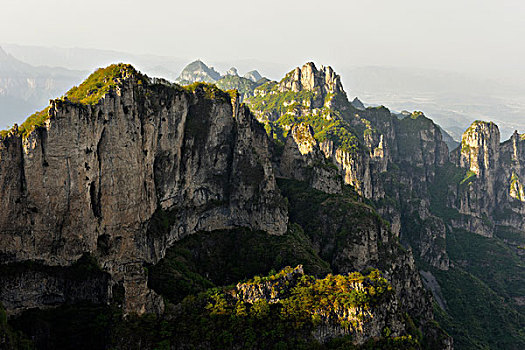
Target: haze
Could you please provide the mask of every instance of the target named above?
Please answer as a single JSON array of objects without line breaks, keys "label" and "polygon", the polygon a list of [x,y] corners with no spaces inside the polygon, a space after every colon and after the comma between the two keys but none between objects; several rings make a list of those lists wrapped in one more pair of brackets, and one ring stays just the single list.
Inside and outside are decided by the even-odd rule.
[{"label": "haze", "polygon": [[435,2],[416,0],[392,1],[284,1],[280,0],[250,1],[146,1],[130,0],[77,2],[62,0],[3,0],[0,27],[0,42],[13,44],[108,49],[144,54],[153,54],[192,58],[197,57],[210,61],[252,58],[295,66],[308,60],[327,63],[334,66],[361,65],[383,65],[429,67],[473,73],[493,77],[524,78],[525,38],[525,1],[480,1],[448,0]]},{"label": "haze", "polygon": [[[174,80],[184,65],[197,58],[224,71],[234,64],[241,73],[257,68],[264,76],[278,80],[289,70],[308,61],[331,66],[340,74],[349,97],[358,96],[369,104],[383,104],[395,110],[408,109],[422,110],[451,133],[457,140],[471,121],[479,119],[496,121],[507,138],[515,129],[525,132],[525,44],[525,1],[446,0],[437,2],[409,0],[343,1],[277,0],[255,1],[147,1],[129,0],[76,2],[61,0],[2,0],[0,23],[0,45],[17,58],[32,65],[54,65],[89,72],[97,67],[118,61],[130,62],[146,73]],[[29,112],[43,108],[39,102],[11,113],[8,108],[0,114],[0,128],[23,121]],[[113,53],[76,50],[29,50],[28,46],[51,48],[80,48],[115,51]],[[59,96],[66,90],[56,91],[42,97],[42,101]]]}]

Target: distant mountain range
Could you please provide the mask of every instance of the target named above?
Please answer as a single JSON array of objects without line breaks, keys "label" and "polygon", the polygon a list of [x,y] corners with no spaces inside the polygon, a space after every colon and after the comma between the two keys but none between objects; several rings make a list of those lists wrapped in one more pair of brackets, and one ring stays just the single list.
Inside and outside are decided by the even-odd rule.
[{"label": "distant mountain range", "polygon": [[237,68],[233,67],[227,70],[225,74],[222,75],[212,67],[209,67],[200,60],[196,60],[185,67],[175,82],[182,85],[186,85],[197,82],[213,83],[223,90],[230,90],[235,89],[239,91],[242,100],[253,95],[254,89],[270,80],[266,78],[263,78],[257,70],[253,70],[246,73],[243,77],[239,76]]},{"label": "distant mountain range", "polygon": [[[56,48],[7,44],[0,44],[3,49],[0,60],[0,126],[5,127],[24,120],[27,115],[46,105],[49,98],[54,97],[81,81],[90,70],[117,62],[129,62],[150,76],[155,76],[182,83],[184,74],[188,74],[186,81],[205,81],[215,83],[223,89],[240,88],[243,95],[254,88],[254,84],[262,78],[261,72],[271,80],[283,75],[289,69],[286,64],[277,64],[256,60],[232,60],[228,62],[214,61],[214,67],[209,67],[201,61],[196,61],[184,68],[189,60],[185,58],[153,55],[139,55],[116,51],[75,48]],[[374,106],[381,102],[393,111],[420,110],[433,119],[457,141],[461,138],[461,133],[476,119],[491,120],[499,124],[502,137],[508,138],[514,130],[525,131],[525,86],[513,86],[503,82],[481,79],[450,72],[427,69],[391,67],[380,66],[360,67],[347,66],[337,69],[342,72],[343,83],[351,100],[357,96],[364,106]],[[190,75],[197,71],[202,75],[201,79]],[[235,65],[235,72],[227,69]],[[35,82],[39,88],[34,90]],[[239,75],[238,71],[247,73]]]},{"label": "distant mountain range", "polygon": [[462,132],[476,119],[495,121],[499,126],[502,137],[507,138],[511,136],[514,130],[525,131],[525,86],[515,86],[502,82],[474,77],[453,72],[425,69],[371,66],[342,69],[343,83],[348,89],[351,96],[358,96],[361,100],[373,105],[379,103],[383,104],[393,110],[422,110],[456,139],[460,141]]},{"label": "distant mountain range", "polygon": [[36,67],[21,61],[17,59],[0,48],[0,122],[3,127],[22,121],[30,114],[40,109],[48,104],[49,100],[61,94],[72,86],[79,83],[86,75],[86,71],[71,70],[63,68],[42,66]]}]

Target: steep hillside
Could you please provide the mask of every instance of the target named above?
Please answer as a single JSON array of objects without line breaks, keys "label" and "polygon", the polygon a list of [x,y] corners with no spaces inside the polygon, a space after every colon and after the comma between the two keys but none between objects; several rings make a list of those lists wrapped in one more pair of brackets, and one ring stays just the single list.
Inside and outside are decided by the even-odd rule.
[{"label": "steep hillside", "polygon": [[[341,119],[347,133],[340,136],[338,127],[329,128],[321,148],[310,128],[295,127],[289,135],[282,132],[274,144],[236,92],[226,93],[212,85],[197,83],[184,87],[143,75],[128,65],[118,64],[96,71],[86,81],[22,124],[0,134],[0,256],[1,275],[0,300],[10,317],[9,326],[23,332],[41,348],[60,348],[76,344],[88,348],[128,348],[141,343],[147,348],[164,347],[276,347],[335,348],[339,346],[366,347],[382,344],[394,348],[451,348],[451,340],[433,320],[432,299],[424,289],[411,252],[399,245],[399,229],[383,220],[375,208],[376,204],[361,195],[375,192],[372,186],[373,158],[383,159],[380,135],[367,127],[361,130],[368,143],[360,147],[361,137],[346,138],[367,122]],[[322,103],[327,99],[351,111],[336,75],[327,67]],[[282,90],[300,94],[303,86],[316,91],[320,81],[314,73],[298,85],[294,79],[283,82]],[[423,143],[421,153],[406,155],[431,165],[441,160],[439,154],[427,160],[430,147]],[[306,274],[285,272],[272,273],[287,266],[303,266]],[[440,151],[432,133],[421,132],[421,138]],[[433,125],[430,121],[414,116],[420,123]],[[324,158],[329,151],[336,164]],[[363,167],[353,158],[368,161]],[[371,157],[370,145],[378,142]],[[245,281],[233,288],[226,285]]]},{"label": "steep hillside", "polygon": [[[339,174],[363,196],[372,201],[382,217],[390,222],[392,230],[400,235],[401,241],[413,249],[418,267],[423,271],[424,281],[444,310],[439,312],[441,321],[455,337],[459,348],[474,348],[483,347],[517,349],[523,346],[523,303],[525,279],[521,248],[525,237],[522,192],[523,137],[515,132],[510,140],[500,144],[499,131],[494,123],[476,122],[465,133],[460,147],[453,151],[450,156],[440,128],[420,112],[393,115],[386,107],[364,108],[349,103],[338,76],[327,66],[318,70],[311,62],[290,72],[279,82],[270,82],[257,88],[247,103],[266,129],[280,153],[274,161],[281,175],[309,182],[312,187],[335,193],[341,192],[332,179]],[[499,329],[506,329],[505,338],[482,330],[494,321]],[[479,249],[461,250],[480,243],[476,235],[488,236]],[[474,314],[474,310],[491,304],[487,314]],[[470,299],[475,287],[479,297]],[[493,320],[489,315],[502,315]],[[298,152],[292,147],[298,145]]]}]

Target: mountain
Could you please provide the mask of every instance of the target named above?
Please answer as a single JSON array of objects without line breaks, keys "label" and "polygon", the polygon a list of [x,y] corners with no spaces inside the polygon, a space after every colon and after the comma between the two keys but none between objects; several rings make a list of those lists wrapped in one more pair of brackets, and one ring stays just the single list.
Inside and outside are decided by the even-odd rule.
[{"label": "mountain", "polygon": [[[420,112],[395,114],[383,107],[370,107],[360,111],[349,103],[338,76],[329,68],[317,69],[311,62],[290,72],[279,82],[270,82],[257,88],[247,103],[277,145],[284,148],[283,158],[289,166],[283,175],[296,174],[315,187],[330,191],[325,178],[321,179],[317,170],[302,173],[296,163],[290,163],[286,152],[297,124],[306,124],[310,129],[311,138],[301,151],[304,160],[307,154],[320,153],[337,166],[338,173],[364,197],[374,202],[377,210],[406,245],[413,249],[417,265],[424,277],[424,282],[444,308],[436,308],[439,320],[454,337],[456,346],[463,349],[483,347],[516,349],[523,346],[524,340],[519,331],[524,319],[522,300],[524,295],[525,275],[519,246],[524,242],[521,164],[525,157],[521,150],[525,137],[515,132],[510,140],[501,144],[498,128],[494,123],[476,122],[463,134],[461,146],[455,149],[450,155],[440,128]],[[483,313],[475,312],[481,308]]]},{"label": "mountain", "polygon": [[21,120],[26,116],[48,104],[50,98],[54,97],[81,81],[86,73],[79,71],[73,71],[61,68],[41,67],[34,67],[17,59],[0,48],[0,120],[3,127],[10,125]]},{"label": "mountain", "polygon": [[221,75],[211,67],[206,66],[202,61],[198,60],[189,64],[184,68],[179,76],[176,80],[176,82],[185,85],[190,84],[194,82],[206,82],[211,83],[215,82],[221,78]]},{"label": "mountain", "polygon": [[238,73],[236,68],[235,67],[231,67],[226,73],[226,76],[238,76]]},{"label": "mountain", "polygon": [[254,82],[256,82],[262,79],[263,78],[257,70],[253,70],[248,72],[244,75],[244,78],[248,79]]},{"label": "mountain", "polygon": [[358,97],[355,97],[354,100],[352,100],[351,104],[357,109],[365,110],[364,109],[366,108],[362,102],[363,101],[360,101]]},{"label": "mountain", "polygon": [[[525,109],[525,89],[523,85],[512,84],[506,81],[466,75],[458,72],[410,67],[368,66],[354,66],[350,63],[337,67],[345,85],[352,88],[350,97],[358,96],[367,105],[384,105],[394,110],[421,110],[436,123],[445,129],[456,141],[460,141],[462,133],[476,119],[491,120],[497,123],[504,139],[510,138],[514,130],[525,132],[525,125],[521,122]],[[57,66],[86,72],[75,83],[97,67],[104,66],[117,62],[129,62],[146,74],[173,80],[188,61],[187,58],[150,55],[141,55],[114,51],[77,48],[44,47],[7,44],[0,45],[14,57],[34,66]],[[215,61],[216,70],[222,72],[233,65],[242,73],[256,68],[272,79],[280,78],[287,70],[291,62],[278,64],[254,59],[236,59],[225,62]],[[8,123],[19,122],[32,111],[15,112],[19,116]],[[59,95],[67,90],[68,86],[47,97],[44,103],[34,108],[39,108],[47,103],[47,99]],[[253,81],[260,80],[243,76]]]},{"label": "mountain", "polygon": [[[212,68],[210,68],[201,61],[197,60],[187,65],[176,80],[178,84],[186,85],[197,82],[215,83],[221,90],[237,90],[240,94],[240,102],[243,102],[244,99],[253,95],[254,89],[260,85],[267,82],[268,80],[261,77],[257,71],[253,71],[246,73],[244,77],[240,77],[235,67],[231,67],[223,76]],[[252,79],[259,78],[256,80]]]},{"label": "mountain", "polygon": [[[8,53],[9,53],[20,60],[34,66],[63,67],[72,70],[84,71],[86,76],[98,67],[109,65],[116,62],[129,62],[138,67],[148,74],[158,74],[162,77],[171,77],[175,75],[164,75],[168,72],[178,72],[188,60],[184,58],[146,54],[136,54],[125,52],[110,50],[79,48],[75,47],[71,48],[51,47],[8,44],[0,44]],[[59,93],[62,93],[67,90],[63,90]]]},{"label": "mountain", "polygon": [[[40,348],[60,348],[82,343],[89,348],[129,348],[139,344],[144,348],[268,348],[521,349],[525,344],[523,335],[525,283],[522,248],[525,244],[524,191],[525,136],[516,132],[502,144],[498,127],[492,122],[475,121],[462,135],[461,146],[449,151],[440,127],[419,111],[395,113],[384,107],[356,108],[349,100],[339,75],[330,67],[317,67],[311,62],[290,71],[279,81],[265,81],[257,86],[245,79],[251,94],[241,103],[241,93],[202,82],[184,86],[144,75],[129,65],[120,64],[97,70],[88,79],[21,124],[0,133],[0,301],[9,317],[0,327],[11,348],[28,341]],[[187,73],[207,71],[199,63]],[[243,82],[238,75],[225,77]]]},{"label": "mountain", "polygon": [[[236,92],[226,93],[209,84],[194,84],[184,88],[161,79],[149,78],[128,65],[119,64],[95,71],[88,79],[24,123],[0,134],[1,242],[0,300],[13,321],[9,326],[23,331],[41,347],[60,347],[61,342],[75,341],[97,347],[116,346],[126,348],[138,341],[149,349],[166,342],[176,347],[225,347],[236,333],[238,343],[267,348],[279,343],[329,347],[334,342],[349,342],[357,346],[419,346],[424,343],[437,348],[451,348],[451,339],[433,322],[432,299],[424,289],[411,253],[398,244],[398,234],[381,218],[372,205],[339,178],[337,166],[324,158],[309,127],[296,125],[281,154]],[[325,97],[343,92],[338,76],[327,66],[323,80],[315,73],[299,83],[291,77],[281,84],[283,89],[321,91]],[[82,320],[86,332],[76,333],[66,310],[70,309],[77,320]],[[38,325],[50,317],[55,320],[44,333]],[[102,326],[109,338],[89,336]],[[151,320],[149,313],[163,315],[156,320],[169,328]],[[209,289],[244,281],[233,288]],[[111,324],[105,323],[110,314],[116,315]],[[141,331],[136,331],[131,322],[139,322]],[[120,318],[123,313],[143,317]],[[327,294],[338,297],[328,304]],[[318,306],[312,314],[311,302]]]}]

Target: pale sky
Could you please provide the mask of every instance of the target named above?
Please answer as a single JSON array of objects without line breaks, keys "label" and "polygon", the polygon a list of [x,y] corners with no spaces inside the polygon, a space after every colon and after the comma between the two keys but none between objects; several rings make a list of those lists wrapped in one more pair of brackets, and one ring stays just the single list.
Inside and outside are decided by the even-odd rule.
[{"label": "pale sky", "polygon": [[310,60],[331,65],[335,67],[354,65],[390,65],[445,69],[495,77],[502,76],[525,79],[525,1],[515,0],[362,0],[318,1],[300,0],[230,1],[96,0],[84,1],[62,0],[0,0],[0,42],[12,44],[107,49],[143,54],[165,55],[186,58],[198,57],[206,61],[214,61],[251,58],[294,66]]}]

